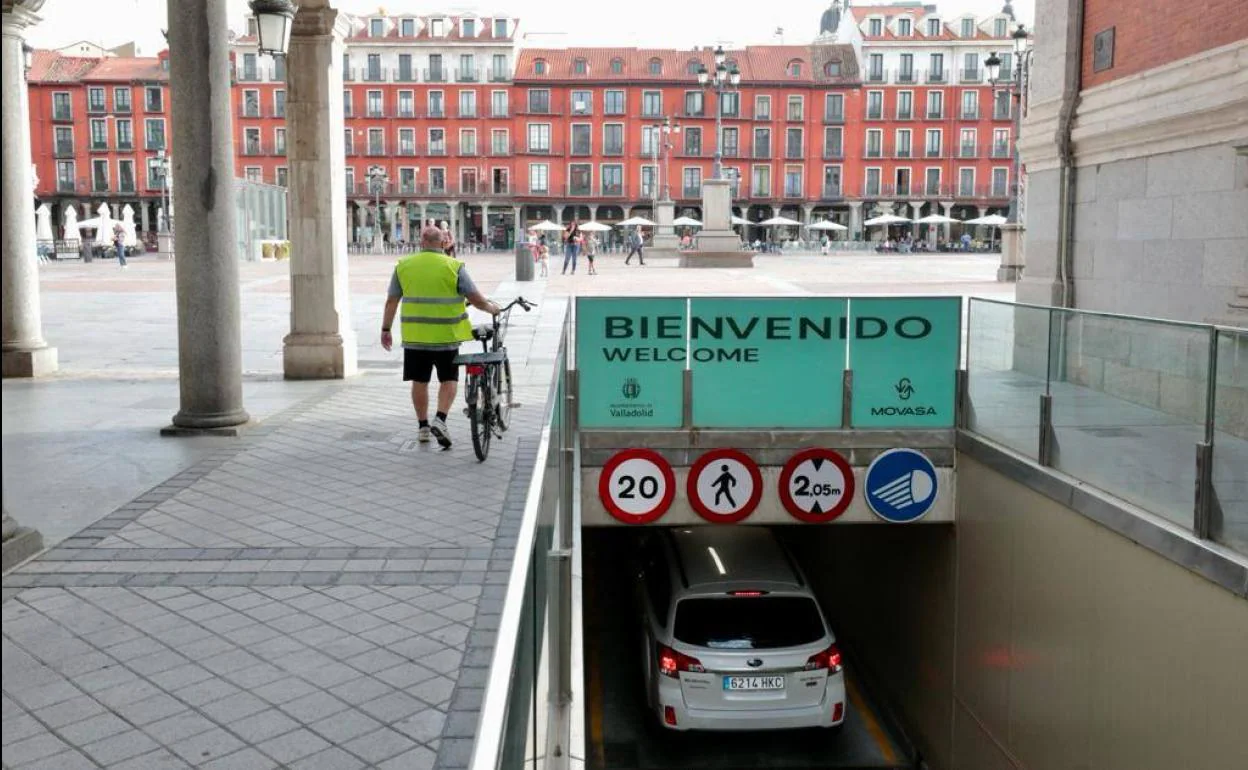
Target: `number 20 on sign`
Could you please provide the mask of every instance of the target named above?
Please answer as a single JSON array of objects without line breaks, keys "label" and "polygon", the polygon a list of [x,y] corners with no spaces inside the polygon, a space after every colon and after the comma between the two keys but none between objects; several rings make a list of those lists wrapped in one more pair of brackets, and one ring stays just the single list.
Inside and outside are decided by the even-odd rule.
[{"label": "number 20 on sign", "polygon": [[668,510],[675,496],[676,486],[674,474],[669,463],[656,452],[644,449],[631,449],[618,452],[604,464],[599,481],[599,495],[604,508],[616,519],[627,524],[645,524],[657,520]]}]

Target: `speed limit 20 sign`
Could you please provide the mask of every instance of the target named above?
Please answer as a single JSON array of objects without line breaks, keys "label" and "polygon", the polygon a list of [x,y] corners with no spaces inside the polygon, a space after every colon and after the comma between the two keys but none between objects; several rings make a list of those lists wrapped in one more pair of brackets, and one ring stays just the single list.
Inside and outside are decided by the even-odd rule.
[{"label": "speed limit 20 sign", "polygon": [[627,524],[645,524],[657,520],[668,510],[675,496],[676,482],[670,465],[659,453],[645,449],[630,449],[616,453],[604,464],[599,481],[599,495],[604,508],[616,519]]},{"label": "speed limit 20 sign", "polygon": [[779,491],[782,503],[787,511],[798,520],[810,523],[828,522],[840,516],[849,506],[853,499],[855,484],[852,467],[839,453],[828,449],[814,448],[801,451],[791,457],[783,467],[779,480]]}]

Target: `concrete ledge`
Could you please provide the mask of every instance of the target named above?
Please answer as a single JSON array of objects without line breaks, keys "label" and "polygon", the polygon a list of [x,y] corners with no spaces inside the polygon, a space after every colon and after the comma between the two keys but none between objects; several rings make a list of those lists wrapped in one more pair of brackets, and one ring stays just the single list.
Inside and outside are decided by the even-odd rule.
[{"label": "concrete ledge", "polygon": [[678,266],[682,268],[754,268],[753,252],[737,251],[733,252],[680,252]]},{"label": "concrete ledge", "polygon": [[27,378],[38,377],[53,373],[58,370],[58,362],[57,349],[53,347],[42,347],[44,348],[4,351],[2,355],[2,377],[7,378]]},{"label": "concrete ledge", "polygon": [[0,548],[0,572],[6,573],[11,569],[44,549],[41,534],[32,528],[18,527],[13,533],[11,537],[5,540]]},{"label": "concrete ledge", "polygon": [[205,428],[196,428],[180,426],[172,424],[160,429],[160,436],[165,437],[221,436],[230,437],[239,437],[248,429],[258,423],[249,421],[240,425]]}]

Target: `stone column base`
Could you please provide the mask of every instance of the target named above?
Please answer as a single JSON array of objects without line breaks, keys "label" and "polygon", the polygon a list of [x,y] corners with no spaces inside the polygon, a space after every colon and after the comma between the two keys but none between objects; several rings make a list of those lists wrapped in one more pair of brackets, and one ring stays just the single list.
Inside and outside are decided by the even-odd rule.
[{"label": "stone column base", "polygon": [[283,365],[285,378],[293,380],[324,379],[343,379],[357,374],[357,347],[354,335],[301,333],[291,333],[284,338]]},{"label": "stone column base", "polygon": [[23,349],[4,351],[2,355],[2,377],[7,378],[28,378],[44,376],[55,372],[58,368],[58,362],[57,349],[53,347],[43,347],[34,349]]},{"label": "stone column base", "polygon": [[[41,535],[38,531],[25,527],[15,526],[11,532],[6,531],[0,550],[0,572],[6,573],[11,569],[44,549]],[[6,517],[5,522],[12,521]]]},{"label": "stone column base", "polygon": [[999,282],[1016,282],[1020,281],[1023,273],[1023,267],[1020,265],[1002,265],[998,267],[996,280]]}]

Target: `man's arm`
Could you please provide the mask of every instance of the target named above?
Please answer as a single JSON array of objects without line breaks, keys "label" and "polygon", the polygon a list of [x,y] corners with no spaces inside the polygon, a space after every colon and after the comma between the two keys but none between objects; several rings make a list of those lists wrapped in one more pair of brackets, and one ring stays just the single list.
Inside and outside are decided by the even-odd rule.
[{"label": "man's arm", "polygon": [[392,346],[392,325],[402,297],[402,290],[398,279],[396,270],[393,274],[388,288],[386,302],[384,308],[381,329],[381,344],[386,351],[390,351]]}]

